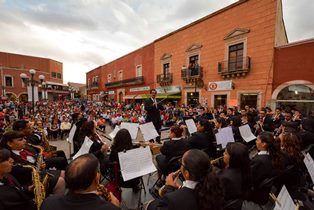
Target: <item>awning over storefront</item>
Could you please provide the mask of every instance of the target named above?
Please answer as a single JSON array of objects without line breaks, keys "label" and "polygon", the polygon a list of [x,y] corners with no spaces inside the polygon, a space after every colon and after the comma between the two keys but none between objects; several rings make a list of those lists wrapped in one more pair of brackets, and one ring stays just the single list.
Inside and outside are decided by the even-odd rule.
[{"label": "awning over storefront", "polygon": [[[173,94],[175,93],[167,94],[157,94],[156,97],[158,99],[181,99],[181,92],[177,93]],[[150,94],[145,94],[147,95],[142,95],[142,99],[145,99],[150,98]]]}]

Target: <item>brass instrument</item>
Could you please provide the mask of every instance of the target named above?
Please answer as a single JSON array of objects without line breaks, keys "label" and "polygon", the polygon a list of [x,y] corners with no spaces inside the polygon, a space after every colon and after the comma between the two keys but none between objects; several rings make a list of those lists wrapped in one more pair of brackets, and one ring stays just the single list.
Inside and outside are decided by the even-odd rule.
[{"label": "brass instrument", "polygon": [[[158,191],[158,193],[161,198],[164,197],[164,196],[166,192],[166,185],[163,185]],[[174,178],[178,177],[181,173],[181,170],[180,169],[176,171],[173,173],[173,178]]]},{"label": "brass instrument", "polygon": [[111,197],[110,193],[104,185],[100,184],[99,184],[97,188],[97,191],[101,193],[101,197],[105,199],[106,201],[111,202]]},{"label": "brass instrument", "polygon": [[210,160],[210,163],[211,165],[218,164],[221,159],[223,159],[223,156],[217,158],[216,159]]},{"label": "brass instrument", "polygon": [[42,139],[41,145],[47,153],[48,152],[53,152],[57,150],[58,149],[54,146],[50,145],[46,135],[44,131],[44,129],[40,128],[38,128],[38,131],[41,135],[41,141]]}]

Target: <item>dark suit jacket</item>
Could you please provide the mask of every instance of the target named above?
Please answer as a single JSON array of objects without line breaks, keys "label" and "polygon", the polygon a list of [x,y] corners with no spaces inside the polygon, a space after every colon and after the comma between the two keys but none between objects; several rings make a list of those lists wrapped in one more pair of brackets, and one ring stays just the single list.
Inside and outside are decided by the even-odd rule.
[{"label": "dark suit jacket", "polygon": [[196,149],[205,150],[206,153],[211,157],[215,157],[216,148],[213,143],[215,140],[213,133],[205,132],[204,133],[196,132],[197,133],[193,133],[187,140],[187,141],[191,148]]},{"label": "dark suit jacket", "polygon": [[157,199],[153,201],[148,205],[147,210],[198,210],[198,203],[196,194],[194,190],[184,187],[183,188],[173,191],[175,192],[168,193],[161,199]]},{"label": "dark suit jacket", "polygon": [[244,188],[243,190],[243,182],[247,181],[248,180],[244,180],[243,181],[241,172],[239,169],[231,168],[227,168],[223,170],[218,174],[224,189],[225,197],[224,199],[226,203],[227,202],[231,200],[240,199],[244,199],[246,193]]},{"label": "dark suit jacket", "polygon": [[0,180],[3,184],[4,185],[0,185],[0,210],[18,210],[23,209],[30,210],[34,210],[36,209],[34,203],[33,203],[31,198],[27,195],[21,185],[15,180],[13,176],[9,175],[5,176],[9,178],[12,180],[12,183],[10,184],[6,182]]},{"label": "dark suit jacket", "polygon": [[146,122],[153,122],[154,125],[157,130],[158,133],[161,126],[161,118],[159,110],[161,110],[164,108],[160,105],[162,104],[158,104],[157,109],[156,106],[152,104],[154,103],[153,100],[150,98],[149,98],[145,100],[145,104],[144,107],[147,112]]},{"label": "dark suit jacket", "polygon": [[173,157],[183,155],[184,153],[185,152],[190,149],[190,147],[187,141],[186,142],[183,138],[179,140],[172,140],[164,142],[163,146],[160,148],[160,152],[164,155],[165,155],[167,161],[168,161]]},{"label": "dark suit jacket", "polygon": [[71,209],[80,210],[116,210],[120,208],[118,208],[112,204],[106,201],[101,199],[100,197],[95,194],[78,194],[68,193],[68,194],[64,196],[58,195],[52,195],[45,199],[41,207],[41,210],[67,210]]},{"label": "dark suit jacket", "polygon": [[[274,126],[272,117],[268,115],[266,115],[263,122],[263,127],[264,131],[268,131],[273,132],[274,130]],[[255,122],[259,121],[260,119],[259,115],[258,117],[257,115]]]}]

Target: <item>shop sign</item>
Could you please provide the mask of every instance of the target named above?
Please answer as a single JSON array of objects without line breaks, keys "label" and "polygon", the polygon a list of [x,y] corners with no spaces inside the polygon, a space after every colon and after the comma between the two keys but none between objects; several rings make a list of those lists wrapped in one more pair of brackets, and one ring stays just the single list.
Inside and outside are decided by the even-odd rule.
[{"label": "shop sign", "polygon": [[110,95],[114,95],[116,93],[113,91],[108,91],[109,96]]},{"label": "shop sign", "polygon": [[146,87],[142,87],[130,88],[130,92],[134,92],[145,91],[150,90],[150,86],[144,86]]},{"label": "shop sign", "polygon": [[158,94],[173,94],[180,93],[181,91],[181,86],[167,86],[163,87],[157,87],[156,90]]},{"label": "shop sign", "polygon": [[213,82],[209,82],[208,87],[208,91],[215,91],[228,90],[232,90],[232,80],[228,80],[230,81],[223,81]]}]

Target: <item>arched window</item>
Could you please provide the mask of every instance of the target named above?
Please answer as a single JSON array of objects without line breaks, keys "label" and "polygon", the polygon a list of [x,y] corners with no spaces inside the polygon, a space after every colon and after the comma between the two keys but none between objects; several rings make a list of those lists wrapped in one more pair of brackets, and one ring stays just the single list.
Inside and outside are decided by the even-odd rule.
[{"label": "arched window", "polygon": [[314,93],[313,89],[301,84],[296,84],[294,85],[290,85],[280,91],[277,97],[277,100],[314,100]]}]

